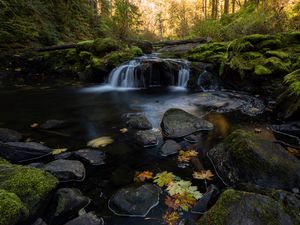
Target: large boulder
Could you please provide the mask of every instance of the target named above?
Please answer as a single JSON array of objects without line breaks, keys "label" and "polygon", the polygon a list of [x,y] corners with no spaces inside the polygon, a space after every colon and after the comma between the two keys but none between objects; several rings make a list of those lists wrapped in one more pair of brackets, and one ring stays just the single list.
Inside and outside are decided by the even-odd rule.
[{"label": "large boulder", "polygon": [[270,197],[258,194],[251,193],[245,192],[237,191],[230,189],[222,193],[222,194],[214,206],[207,212],[198,220],[197,224],[206,225],[255,225],[290,225],[299,224],[295,221],[293,221],[293,217],[289,215],[289,211],[284,208],[284,206]]},{"label": "large boulder", "polygon": [[83,181],[85,178],[85,168],[83,164],[79,161],[75,160],[69,160],[59,159],[46,164],[43,168],[44,170],[49,172],[55,176],[56,177],[57,177],[60,182],[79,181]]},{"label": "large boulder", "polygon": [[102,218],[98,218],[95,214],[90,212],[80,216],[66,223],[65,225],[103,225],[104,223],[103,219]]},{"label": "large boulder", "polygon": [[158,144],[158,137],[156,133],[154,131],[150,130],[141,130],[137,132],[136,132],[134,136],[134,139],[137,144],[143,147],[149,147],[154,146]]},{"label": "large boulder", "polygon": [[174,108],[172,108],[165,112],[161,124],[161,126],[164,136],[168,138],[178,138],[183,137],[196,132],[199,131],[208,131],[213,129],[213,124],[203,119],[197,117],[180,109]]},{"label": "large boulder", "polygon": [[44,157],[50,154],[51,154],[52,149],[39,143],[33,142],[9,142],[5,143],[0,143],[0,156],[13,162],[23,162],[32,160]]},{"label": "large boulder", "polygon": [[3,142],[16,142],[21,140],[22,138],[22,134],[16,131],[10,129],[4,128],[0,128],[0,141]]},{"label": "large boulder", "polygon": [[57,190],[54,197],[53,201],[50,206],[49,209],[48,217],[47,221],[49,225],[52,224],[56,225],[57,224],[62,224],[66,222],[67,222],[70,217],[75,217],[78,213],[78,211],[84,208],[89,204],[91,200],[87,197],[83,196],[80,190],[79,189],[71,188],[62,188],[58,190]]},{"label": "large boulder", "polygon": [[57,186],[58,182],[56,178],[49,173],[39,169],[24,166],[16,165],[11,164],[4,160],[0,160],[0,189],[6,190],[17,195],[20,200],[21,200],[28,210],[31,215],[36,214],[37,210],[43,207],[43,203],[47,200],[49,193]]},{"label": "large boulder", "polygon": [[1,189],[0,190],[0,224],[3,225],[13,225],[19,222],[26,220],[29,214],[28,210],[17,195],[8,191]]},{"label": "large boulder", "polygon": [[261,138],[243,130],[236,130],[225,139],[224,143],[219,144],[208,152],[208,156],[211,160],[220,174],[226,182],[234,184],[241,183],[251,183],[266,188],[287,189],[291,190],[296,187],[300,187],[300,161],[293,156],[289,155],[287,151],[278,144]]},{"label": "large boulder", "polygon": [[145,217],[149,213],[151,209],[158,205],[161,191],[158,187],[152,184],[144,184],[140,186],[133,186],[121,189],[114,195],[112,197],[109,201],[109,209],[117,215],[122,216],[126,216]]},{"label": "large boulder", "polygon": [[129,114],[125,114],[124,117],[126,121],[126,124],[131,128],[141,130],[147,130],[152,129],[152,125],[145,115],[144,115],[140,113],[127,113]]}]

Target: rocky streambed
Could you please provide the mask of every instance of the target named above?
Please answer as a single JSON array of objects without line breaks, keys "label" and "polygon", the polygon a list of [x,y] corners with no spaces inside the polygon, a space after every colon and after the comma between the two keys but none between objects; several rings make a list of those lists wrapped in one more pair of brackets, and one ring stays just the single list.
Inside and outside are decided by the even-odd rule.
[{"label": "rocky streambed", "polygon": [[214,91],[194,93],[157,88],[131,91],[98,91],[94,88],[53,88],[43,89],[23,87],[18,90],[3,89],[0,96],[3,108],[1,112],[0,147],[0,225],[19,224],[91,225],[106,224],[202,224],[206,225],[231,224],[299,224],[300,199],[299,194],[300,181],[299,144],[299,121],[283,124],[273,120],[272,103],[258,96],[250,96],[246,93],[230,91]]}]

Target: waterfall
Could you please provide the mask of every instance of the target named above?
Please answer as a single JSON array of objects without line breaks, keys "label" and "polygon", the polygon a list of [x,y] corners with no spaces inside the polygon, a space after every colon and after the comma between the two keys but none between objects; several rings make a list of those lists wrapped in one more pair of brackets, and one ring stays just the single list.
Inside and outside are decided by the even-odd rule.
[{"label": "waterfall", "polygon": [[162,59],[158,57],[154,56],[142,56],[119,66],[112,70],[108,78],[108,84],[113,88],[144,88],[156,86],[169,86],[186,87],[189,79],[190,70],[188,61],[177,59]]}]

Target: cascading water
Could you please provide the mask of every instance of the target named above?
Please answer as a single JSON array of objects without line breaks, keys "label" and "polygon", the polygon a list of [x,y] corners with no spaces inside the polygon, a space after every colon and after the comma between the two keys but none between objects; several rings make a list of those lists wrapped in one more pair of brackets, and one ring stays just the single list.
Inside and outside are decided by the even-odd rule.
[{"label": "cascading water", "polygon": [[181,87],[186,88],[189,78],[190,71],[188,62],[183,60],[169,59],[163,59],[153,56],[143,56],[123,64],[114,69],[110,74],[108,79],[108,83],[111,87],[130,88],[145,88],[158,85],[173,86]]}]

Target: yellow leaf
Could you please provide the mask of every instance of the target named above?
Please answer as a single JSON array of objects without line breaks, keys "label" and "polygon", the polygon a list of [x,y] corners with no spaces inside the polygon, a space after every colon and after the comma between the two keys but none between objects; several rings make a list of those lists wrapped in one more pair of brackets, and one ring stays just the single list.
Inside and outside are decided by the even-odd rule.
[{"label": "yellow leaf", "polygon": [[194,150],[190,150],[184,151],[185,150],[180,150],[179,152],[178,161],[181,162],[189,162],[191,158],[196,157],[198,156],[198,152]]},{"label": "yellow leaf", "polygon": [[195,179],[206,180],[212,180],[214,176],[214,174],[209,170],[200,170],[202,171],[197,172],[199,171],[195,171],[193,174],[193,176]]},{"label": "yellow leaf", "polygon": [[119,132],[123,133],[127,133],[128,132],[128,128],[123,128],[119,130],[121,131]]},{"label": "yellow leaf", "polygon": [[57,155],[65,152],[69,149],[65,148],[60,148],[58,149],[53,149],[51,153],[53,154],[51,155]]},{"label": "yellow leaf", "polygon": [[162,187],[164,186],[168,186],[176,177],[173,173],[165,171],[161,173],[158,173],[154,178],[154,184],[155,182],[158,186]]},{"label": "yellow leaf", "polygon": [[180,220],[180,216],[178,212],[176,211],[168,211],[170,210],[166,211],[163,215],[163,219],[164,223],[170,225],[174,225],[178,224],[179,220]]},{"label": "yellow leaf", "polygon": [[89,141],[87,144],[88,147],[98,148],[101,147],[105,147],[110,144],[114,142],[114,141],[111,137],[107,136],[102,136],[104,137],[100,137]]},{"label": "yellow leaf", "polygon": [[135,182],[144,182],[144,181],[149,179],[153,179],[153,173],[149,171],[144,171],[142,172],[137,174],[134,179]]},{"label": "yellow leaf", "polygon": [[38,123],[34,123],[29,126],[32,128],[36,128],[40,125]]}]

